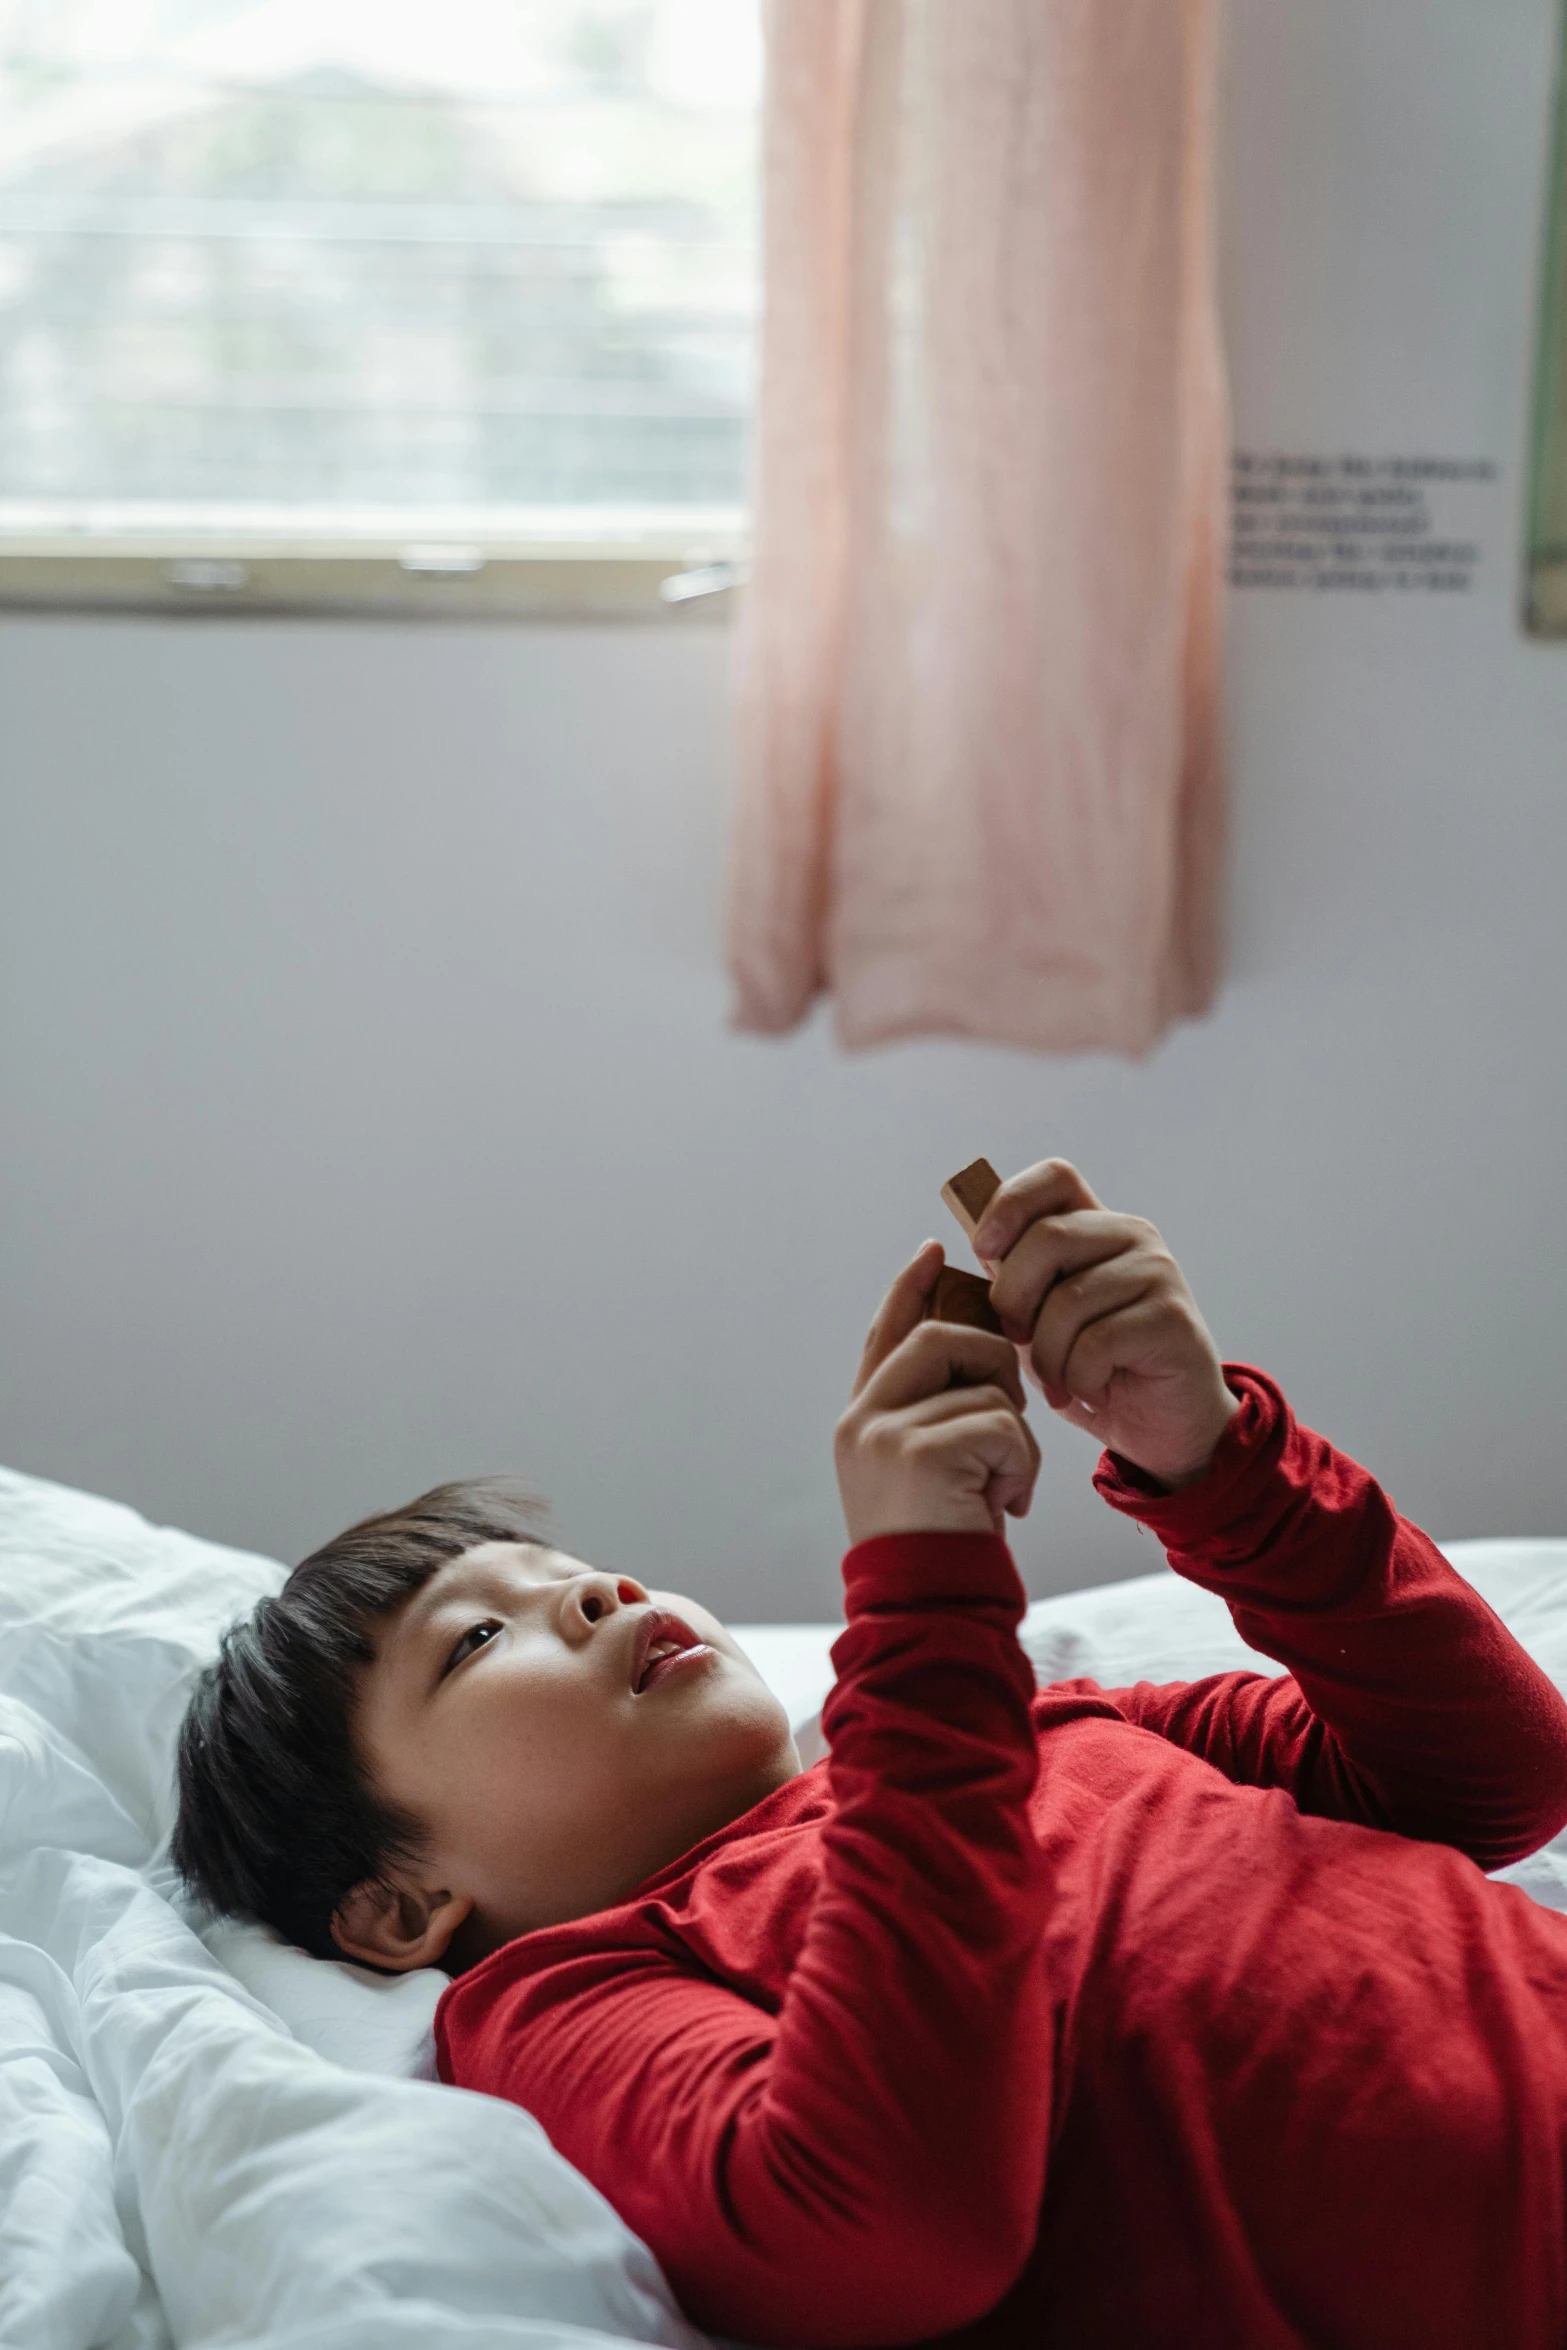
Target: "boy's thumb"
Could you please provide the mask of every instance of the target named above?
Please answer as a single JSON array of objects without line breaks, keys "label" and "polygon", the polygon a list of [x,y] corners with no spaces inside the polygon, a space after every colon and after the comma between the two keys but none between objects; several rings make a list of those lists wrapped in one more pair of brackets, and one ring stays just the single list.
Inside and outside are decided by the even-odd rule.
[{"label": "boy's thumb", "polygon": [[945,1261],[941,1242],[928,1239],[895,1278],[879,1308],[867,1336],[852,1394],[857,1395],[879,1366],[925,1318],[925,1307]]}]

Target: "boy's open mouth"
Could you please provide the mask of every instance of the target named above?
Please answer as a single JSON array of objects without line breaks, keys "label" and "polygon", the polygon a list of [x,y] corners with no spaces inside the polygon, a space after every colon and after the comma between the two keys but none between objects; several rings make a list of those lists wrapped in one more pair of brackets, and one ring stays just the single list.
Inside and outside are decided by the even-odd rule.
[{"label": "boy's open mouth", "polygon": [[634,1692],[639,1693],[648,1687],[660,1668],[668,1659],[705,1645],[683,1620],[664,1611],[653,1611],[641,1622],[633,1649],[631,1683]]}]

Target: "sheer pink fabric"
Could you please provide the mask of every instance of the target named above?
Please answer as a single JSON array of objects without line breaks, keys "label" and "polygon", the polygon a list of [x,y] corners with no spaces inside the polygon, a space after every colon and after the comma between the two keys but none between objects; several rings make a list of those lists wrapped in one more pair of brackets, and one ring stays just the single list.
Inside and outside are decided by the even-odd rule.
[{"label": "sheer pink fabric", "polygon": [[1227,416],[1214,284],[1212,166],[1217,0],[770,0],[765,329],[755,488],[755,554],[737,635],[742,781],[734,834],[729,943],[741,1028],[787,1030],[829,988],[844,1045],[946,1031],[1042,1049],[1147,1050],[1174,1017],[1203,1010],[1216,986],[1224,815],[1216,712]]}]

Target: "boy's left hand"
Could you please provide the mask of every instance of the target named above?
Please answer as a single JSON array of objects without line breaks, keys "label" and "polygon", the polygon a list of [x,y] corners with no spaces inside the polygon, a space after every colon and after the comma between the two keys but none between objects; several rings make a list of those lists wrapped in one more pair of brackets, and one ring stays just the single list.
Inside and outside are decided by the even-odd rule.
[{"label": "boy's left hand", "polygon": [[1219,1356],[1183,1275],[1152,1224],[1106,1210],[1072,1165],[1049,1159],[1006,1181],[993,1196],[973,1236],[974,1249],[993,1276],[991,1296],[1007,1335],[1019,1346],[1051,1408],[1173,1491],[1204,1476],[1238,1400],[1225,1383]]}]

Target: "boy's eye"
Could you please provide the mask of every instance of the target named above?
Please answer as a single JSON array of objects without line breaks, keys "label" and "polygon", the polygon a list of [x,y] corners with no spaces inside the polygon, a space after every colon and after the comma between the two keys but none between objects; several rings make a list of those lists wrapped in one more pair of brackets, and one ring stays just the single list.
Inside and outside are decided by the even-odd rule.
[{"label": "boy's eye", "polygon": [[469,1643],[484,1644],[492,1634],[501,1628],[495,1620],[487,1620],[472,1627],[461,1636],[446,1661],[443,1674],[448,1673],[474,1651]]}]

